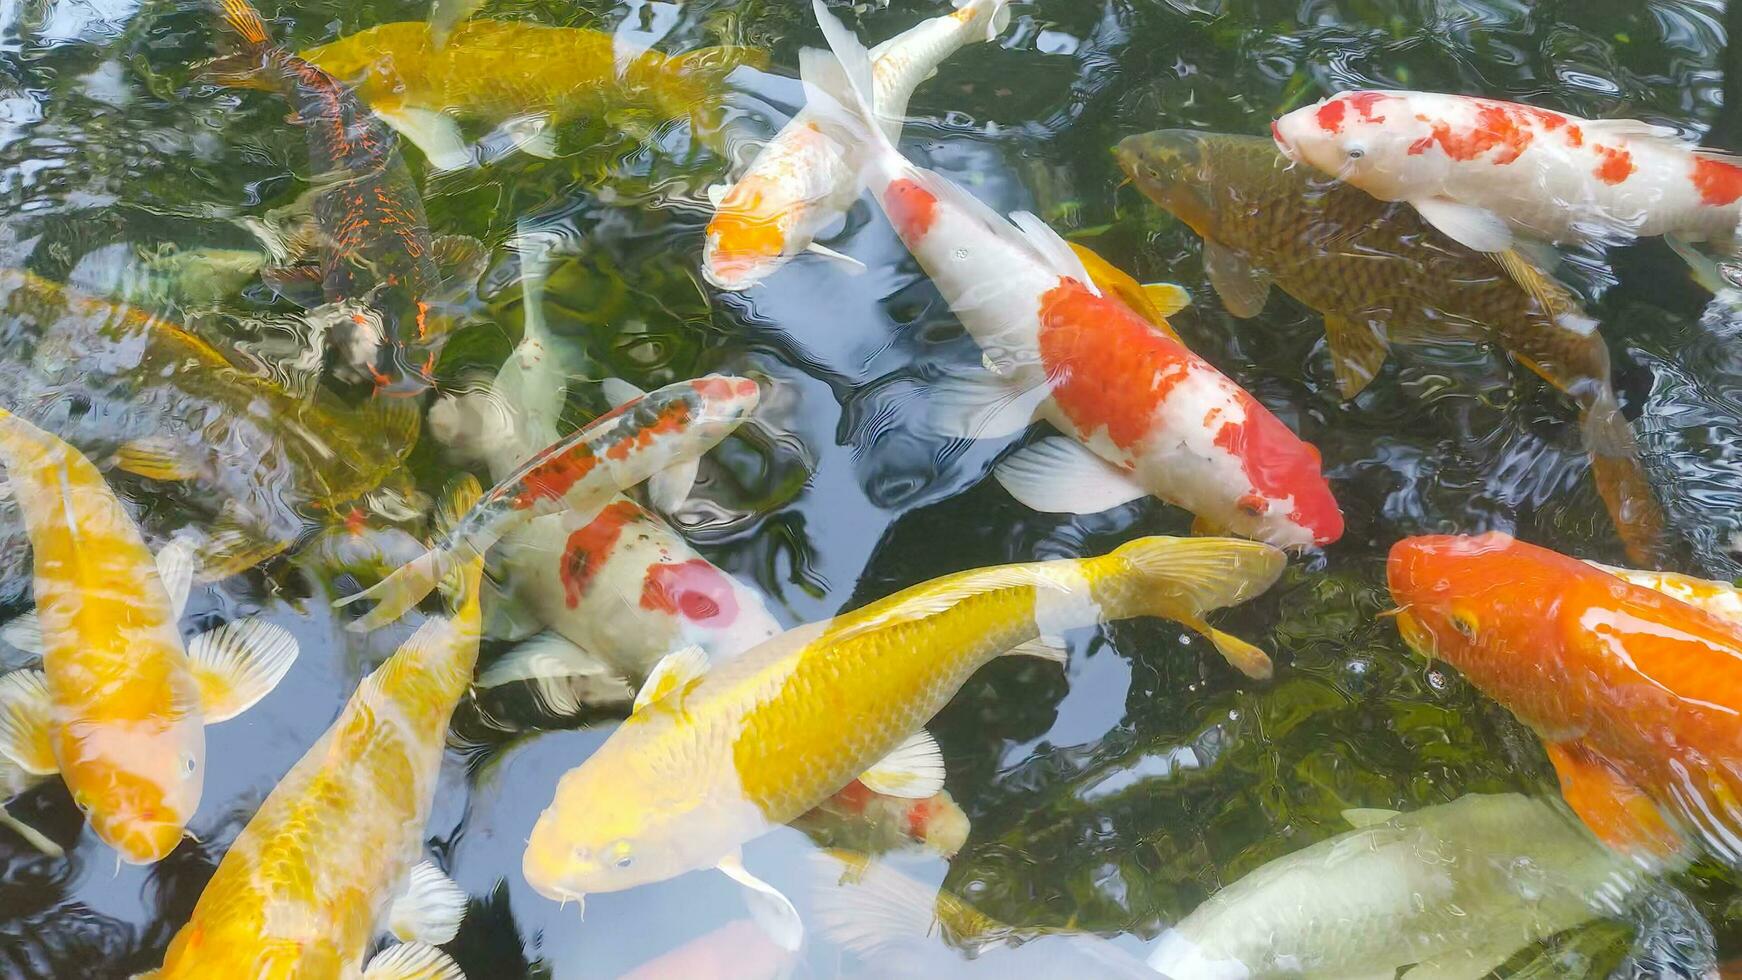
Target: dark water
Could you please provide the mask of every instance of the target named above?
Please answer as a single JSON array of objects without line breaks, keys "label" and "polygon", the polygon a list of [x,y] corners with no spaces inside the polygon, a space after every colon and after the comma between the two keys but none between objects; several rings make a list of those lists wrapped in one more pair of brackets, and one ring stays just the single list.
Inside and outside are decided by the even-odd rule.
[{"label": "dark water", "polygon": [[[1382,611],[1385,549],[1408,533],[1502,529],[1568,553],[1619,563],[1623,553],[1587,474],[1572,412],[1555,393],[1495,350],[1449,345],[1410,351],[1355,405],[1338,399],[1317,315],[1278,296],[1257,320],[1231,319],[1204,281],[1197,238],[1121,182],[1108,148],[1127,134],[1168,127],[1262,134],[1275,114],[1349,87],[1431,89],[1518,99],[1583,116],[1643,116],[1699,136],[1720,117],[1726,52],[1723,3],[1656,0],[1042,0],[1023,3],[1001,41],[964,49],[915,94],[903,149],[1003,211],[1028,208],[1139,278],[1183,283],[1197,302],[1174,322],[1189,343],[1320,449],[1349,522],[1348,536],[1220,624],[1278,653],[1275,681],[1246,683],[1174,626],[1146,620],[1073,636],[1069,676],[1036,661],[998,661],[977,674],[932,724],[973,835],[952,862],[910,857],[901,867],[1007,923],[1100,932],[1133,952],[1215,890],[1265,862],[1346,829],[1338,811],[1351,806],[1415,809],[1474,792],[1554,793],[1555,778],[1533,736],[1454,674],[1408,655]],[[775,382],[765,421],[778,435],[735,440],[705,470],[690,536],[707,557],[763,591],[785,625],[814,621],[944,573],[995,563],[1103,552],[1140,533],[1184,533],[1190,517],[1151,500],[1085,519],[1035,515],[985,478],[1005,443],[941,443],[918,430],[917,391],[942,365],[978,363],[980,353],[881,218],[861,202],[833,244],[871,266],[863,276],[806,257],[747,295],[719,294],[699,282],[703,193],[726,166],[671,122],[632,114],[568,124],[559,160],[512,157],[480,170],[426,177],[421,155],[407,149],[434,232],[470,234],[495,247],[467,328],[443,357],[444,380],[494,370],[519,332],[515,258],[499,246],[528,217],[568,239],[548,289],[553,329],[584,344],[597,372],[652,386],[714,370],[755,371]],[[0,0],[0,262],[62,280],[86,253],[107,246],[250,246],[228,216],[286,204],[306,185],[304,138],[277,96],[203,85],[190,67],[214,54],[212,20],[202,4],[101,0]],[[231,837],[408,626],[360,639],[342,629],[308,564],[280,557],[242,576],[195,589],[189,618],[202,624],[256,611],[295,630],[304,653],[286,682],[256,709],[212,732],[198,837],[153,868],[116,867],[55,781],[10,808],[70,848],[68,861],[47,860],[0,831],[0,975],[120,976],[156,965]],[[462,711],[427,838],[474,903],[452,951],[471,977],[613,976],[746,914],[733,884],[706,873],[589,900],[584,920],[531,892],[518,873],[523,842],[557,778],[607,737],[608,726],[507,738]],[[1646,242],[1572,270],[1612,348],[1618,388],[1691,571],[1727,579],[1742,574],[1742,320],[1713,312],[1662,243]],[[796,52],[819,36],[800,2],[511,3],[488,5],[491,16],[651,32],[671,52],[724,41],[768,47],[772,71],[738,73],[742,133],[771,133],[801,99]],[[297,49],[428,12],[417,2],[265,4],[279,37]],[[1742,955],[1742,894],[1731,871],[1701,863],[1674,880],[1716,931],[1720,960]],[[806,907],[808,843],[784,830],[749,845],[746,862]],[[256,284],[229,300],[212,328],[233,339],[266,337],[290,312]],[[944,9],[926,0],[896,0],[846,17],[863,38],[882,39]],[[865,965],[814,936],[800,975],[830,976]],[[426,438],[409,460],[421,490],[434,494],[453,471]],[[142,510],[182,506],[136,481],[117,487]],[[601,407],[581,385],[575,420]],[[1742,144],[1742,126],[1709,141]]]}]

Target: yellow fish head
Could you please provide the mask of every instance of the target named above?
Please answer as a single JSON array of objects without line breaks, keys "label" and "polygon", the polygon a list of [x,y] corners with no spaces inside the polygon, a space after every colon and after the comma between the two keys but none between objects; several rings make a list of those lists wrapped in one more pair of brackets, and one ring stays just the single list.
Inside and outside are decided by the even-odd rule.
[{"label": "yellow fish head", "polygon": [[85,813],[93,832],[130,864],[155,863],[175,848],[185,835],[185,827],[198,807],[203,786],[204,730],[197,715],[173,721],[94,726],[82,732],[69,732],[67,741],[76,741],[69,756],[63,751],[63,771],[74,800]]}]

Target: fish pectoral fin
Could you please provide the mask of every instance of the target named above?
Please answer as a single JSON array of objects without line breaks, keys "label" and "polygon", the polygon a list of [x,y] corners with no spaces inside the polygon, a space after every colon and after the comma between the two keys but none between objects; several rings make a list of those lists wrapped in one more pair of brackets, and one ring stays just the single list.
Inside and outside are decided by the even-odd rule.
[{"label": "fish pectoral fin", "polygon": [[944,376],[925,389],[926,413],[923,423],[926,429],[938,435],[962,439],[1002,438],[1020,433],[1032,423],[1037,410],[1050,392],[1043,379],[1031,377],[1025,372],[1015,376],[1005,376],[988,371]]},{"label": "fish pectoral fin", "polygon": [[0,638],[19,651],[38,656],[43,653],[44,646],[41,623],[36,611],[33,609],[20,614],[0,627]]},{"label": "fish pectoral fin", "polygon": [[1272,658],[1262,649],[1240,638],[1211,626],[1200,618],[1193,616],[1181,617],[1179,622],[1207,638],[1228,663],[1247,677],[1259,680],[1268,680],[1275,674]]},{"label": "fish pectoral fin", "polygon": [[1342,811],[1341,815],[1351,827],[1359,829],[1389,822],[1401,814],[1399,810],[1380,808],[1349,808]]},{"label": "fish pectoral fin", "polygon": [[0,826],[5,826],[24,839],[41,853],[49,857],[58,859],[65,856],[64,849],[39,831],[11,815],[4,807],[0,807]]},{"label": "fish pectoral fin", "polygon": [[654,474],[647,482],[648,501],[655,511],[668,515],[675,511],[687,498],[695,483],[699,469],[700,457],[692,457],[673,464]]},{"label": "fish pectoral fin", "polygon": [[929,732],[921,729],[872,767],[857,777],[867,788],[879,794],[906,799],[927,799],[943,789],[946,770],[939,746]]},{"label": "fish pectoral fin", "polygon": [[1664,240],[1676,255],[1688,265],[1692,279],[1709,293],[1715,294],[1727,286],[1717,261],[1703,252],[1684,237],[1676,234],[1665,234]]},{"label": "fish pectoral fin", "polygon": [[444,171],[459,170],[471,167],[474,161],[471,149],[462,136],[457,122],[442,112],[417,106],[403,104],[392,106],[378,104],[370,106],[380,119],[419,148],[433,169]]},{"label": "fish pectoral fin", "polygon": [[1192,299],[1190,291],[1183,286],[1173,283],[1158,282],[1144,284],[1140,287],[1145,297],[1156,312],[1165,317],[1170,317],[1183,311],[1191,305]]},{"label": "fish pectoral fin", "polygon": [[513,117],[500,124],[496,130],[504,139],[506,152],[520,151],[541,159],[554,159],[558,154],[552,120],[547,114],[531,113]]},{"label": "fish pectoral fin", "polygon": [[802,946],[804,934],[802,921],[792,903],[777,889],[753,875],[744,866],[740,855],[737,851],[719,860],[718,869],[743,887],[746,905],[757,924],[776,944],[789,951],[796,951]]},{"label": "fish pectoral fin", "polygon": [[1207,537],[1221,537],[1228,536],[1228,529],[1215,521],[1202,515],[1193,515],[1193,519],[1190,525],[1189,532],[1192,536]]},{"label": "fish pectoral fin", "polygon": [[1457,202],[1447,198],[1435,197],[1409,201],[1425,221],[1454,241],[1476,251],[1488,253],[1502,252],[1513,246],[1513,233],[1503,218],[1491,210]]},{"label": "fish pectoral fin", "polygon": [[147,479],[172,482],[189,480],[198,475],[198,466],[187,458],[187,453],[181,444],[170,438],[150,437],[127,442],[118,449],[113,463],[122,471]]},{"label": "fish pectoral fin", "polygon": [[196,578],[207,582],[219,580],[241,572],[283,551],[291,542],[271,539],[244,523],[234,508],[226,507],[212,526],[207,537],[195,550]]},{"label": "fish pectoral fin", "polygon": [[867,271],[867,266],[861,261],[814,241],[806,246],[806,251],[832,261],[854,274],[861,274]]},{"label": "fish pectoral fin", "polygon": [[465,975],[456,962],[446,953],[437,947],[416,942],[396,944],[371,958],[362,975],[363,980],[465,980]]},{"label": "fish pectoral fin", "polygon": [[1062,637],[1047,635],[1042,635],[1020,644],[1005,652],[1002,656],[1024,656],[1051,661],[1067,667],[1069,660],[1069,651]]},{"label": "fish pectoral fin", "polygon": [[661,706],[681,709],[681,702],[691,688],[704,677],[709,667],[709,657],[701,647],[692,645],[666,655],[655,666],[642,685],[634,701],[632,713],[639,712],[658,702],[669,702]]},{"label": "fish pectoral fin", "polygon": [[1061,277],[1073,278],[1097,296],[1104,295],[1101,286],[1090,272],[1082,258],[1055,230],[1032,212],[1018,211],[1011,214],[1009,220],[1020,231],[1022,239],[1042,262]]},{"label": "fish pectoral fin", "polygon": [[1217,242],[1205,239],[1203,251],[1204,266],[1214,289],[1231,315],[1243,319],[1257,316],[1267,303],[1272,283],[1271,275],[1254,270],[1247,258]]},{"label": "fish pectoral fin", "polygon": [[1682,849],[1683,842],[1645,792],[1631,783],[1599,755],[1576,742],[1547,742],[1544,747],[1559,779],[1563,799],[1598,839],[1619,852],[1659,859],[1670,858]]},{"label": "fish pectoral fin", "polygon": [[58,772],[58,763],[53,752],[51,732],[53,713],[53,704],[43,671],[31,669],[12,671],[0,677],[0,751],[27,773],[41,777]]},{"label": "fish pectoral fin", "polygon": [[425,860],[411,869],[400,892],[394,899],[388,911],[388,929],[401,942],[417,942],[438,945],[451,941],[456,935],[467,908],[468,898],[465,892],[431,861]]},{"label": "fish pectoral fin", "polygon": [[703,194],[713,208],[718,209],[729,194],[731,187],[726,184],[715,184],[707,186]]},{"label": "fish pectoral fin", "polygon": [[166,543],[154,556],[159,578],[169,598],[174,618],[179,619],[185,610],[191,588],[196,559],[193,547],[178,537]]},{"label": "fish pectoral fin", "polygon": [[199,689],[203,719],[208,725],[225,721],[247,710],[273,690],[295,662],[299,648],[295,638],[284,626],[253,617],[227,623],[196,636],[188,645],[188,663]]},{"label": "fish pectoral fin", "polygon": [[436,236],[431,243],[431,257],[438,275],[434,296],[441,301],[451,301],[462,297],[469,292],[483,274],[489,261],[490,251],[480,240],[471,236],[458,234]]},{"label": "fish pectoral fin", "polygon": [[1149,492],[1135,483],[1129,474],[1097,456],[1074,440],[1061,436],[1050,436],[1029,445],[1008,456],[995,467],[994,476],[1012,497],[1031,509],[1045,513],[1094,514],[1149,496]]},{"label": "fish pectoral fin", "polygon": [[1377,375],[1388,355],[1389,343],[1380,325],[1370,322],[1359,322],[1344,315],[1325,315],[1325,323],[1333,370],[1341,396],[1346,400],[1355,398]]},{"label": "fish pectoral fin", "polygon": [[542,709],[560,716],[574,715],[584,708],[630,705],[634,699],[634,690],[613,665],[554,631],[544,631],[510,649],[477,676],[476,684],[479,689],[489,689],[517,682],[528,682]]},{"label": "fish pectoral fin", "polygon": [[606,377],[599,382],[600,391],[614,409],[645,396],[645,390],[624,379],[617,377]]}]

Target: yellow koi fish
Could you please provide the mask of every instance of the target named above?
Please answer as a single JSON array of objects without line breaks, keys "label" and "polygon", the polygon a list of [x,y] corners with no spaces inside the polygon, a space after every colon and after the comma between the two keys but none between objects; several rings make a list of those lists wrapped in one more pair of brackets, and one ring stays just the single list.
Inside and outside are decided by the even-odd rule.
[{"label": "yellow koi fish", "polygon": [[42,669],[9,674],[0,697],[0,750],[27,773],[42,777],[58,771],[96,834],[130,863],[154,863],[178,845],[199,802],[203,784],[204,726],[239,715],[273,689],[296,659],[297,643],[284,628],[255,619],[226,624],[184,645],[177,625],[193,570],[188,553],[171,547],[155,561],[137,528],[96,468],[71,445],[0,409],[0,457],[25,521],[35,560],[36,623],[41,635]]},{"label": "yellow koi fish", "polygon": [[[278,784],[230,847],[201,896],[190,919],[170,943],[162,969],[151,977],[366,978],[370,980],[458,980],[460,970],[435,945],[453,939],[466,907],[466,895],[430,862],[418,863],[452,712],[471,682],[481,630],[479,592],[482,563],[476,559],[461,567],[453,618],[432,617],[360,685],[333,724]],[[360,967],[374,939],[383,926],[405,942]],[[477,498],[478,485],[468,477],[453,495]]]},{"label": "yellow koi fish", "polygon": [[1280,575],[1285,557],[1268,544],[1229,539],[1149,537],[1102,557],[1000,566],[939,578],[839,617],[782,634],[709,671],[699,651],[683,651],[664,659],[640,691],[635,712],[586,762],[562,776],[553,801],[536,823],[523,859],[523,874],[537,891],[558,901],[625,889],[714,865],[761,895],[778,894],[745,871],[737,855],[740,845],[805,813],[855,778],[877,792],[920,799],[942,788],[944,762],[923,726],[982,664],[1005,654],[1064,660],[1063,631],[1136,616],[1163,616],[1204,630],[1203,615],[1261,594]]},{"label": "yellow koi fish", "polygon": [[443,37],[425,21],[384,24],[303,52],[301,56],[334,77],[347,81],[378,117],[419,147],[437,170],[472,166],[473,152],[461,133],[455,117],[500,124],[520,150],[544,157],[555,156],[554,126],[574,117],[604,116],[619,106],[646,109],[674,118],[688,118],[704,140],[717,136],[725,76],[740,65],[765,66],[767,53],[745,48],[704,48],[673,57],[650,51],[619,61],[614,35],[593,30],[480,19],[464,23]]}]

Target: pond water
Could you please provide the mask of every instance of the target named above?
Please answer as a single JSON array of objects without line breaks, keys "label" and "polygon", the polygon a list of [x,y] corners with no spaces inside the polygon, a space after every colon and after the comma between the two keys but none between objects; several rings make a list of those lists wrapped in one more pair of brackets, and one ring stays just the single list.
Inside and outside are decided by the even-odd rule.
[{"label": "pond water", "polygon": [[[1169,320],[1186,343],[1317,449],[1348,526],[1340,541],[1295,555],[1275,587],[1214,620],[1276,658],[1267,682],[1233,671],[1197,632],[1151,617],[1067,631],[1068,669],[1034,658],[997,659],[973,674],[927,726],[941,748],[948,792],[972,827],[953,858],[909,846],[886,860],[918,886],[919,932],[870,949],[834,928],[816,839],[784,827],[748,843],[744,864],[791,899],[807,929],[798,953],[774,949],[731,879],[702,870],[566,906],[536,893],[520,871],[527,839],[560,778],[607,741],[627,706],[555,712],[512,689],[469,697],[458,706],[423,838],[470,903],[448,951],[469,977],[614,977],[653,962],[656,976],[1059,975],[1139,966],[1170,926],[1252,870],[1349,830],[1346,808],[1423,809],[1476,793],[1558,798],[1556,773],[1534,732],[1447,665],[1412,654],[1388,617],[1387,550],[1407,535],[1499,531],[1580,558],[1634,566],[1596,488],[1573,403],[1486,339],[1435,335],[1398,350],[1358,399],[1339,395],[1321,313],[1276,290],[1256,317],[1234,318],[1209,281],[1200,235],[1129,184],[1111,150],[1126,136],[1171,128],[1266,137],[1273,118],[1347,88],[1405,89],[1483,95],[1589,118],[1643,118],[1714,146],[1742,147],[1742,116],[1726,106],[1726,8],[1716,0],[1016,0],[1002,35],[957,51],[911,97],[901,150],[1001,212],[1027,210],[1137,279],[1185,286],[1193,302]],[[578,354],[560,433],[609,407],[596,381],[620,377],[648,390],[718,371],[762,382],[756,418],[704,459],[693,496],[670,514],[689,546],[760,595],[781,628],[821,621],[939,576],[1004,563],[1100,555],[1142,534],[1187,535],[1193,515],[1151,498],[1085,516],[1036,513],[1010,497],[990,472],[1025,435],[953,440],[926,427],[929,392],[941,375],[980,368],[984,354],[869,196],[821,238],[866,268],[808,253],[741,293],[715,288],[701,272],[710,198],[804,102],[798,53],[823,42],[809,5],[787,0],[490,1],[476,16],[602,32],[628,53],[737,45],[767,54],[731,71],[719,119],[606,97],[550,124],[551,157],[496,149],[484,165],[441,171],[409,140],[400,146],[431,234],[482,242],[482,273],[442,311],[455,327],[414,407],[486,387],[523,333],[525,229],[552,246],[540,309],[552,335]],[[290,528],[264,558],[194,583],[184,633],[253,614],[290,629],[302,651],[284,681],[255,707],[210,731],[194,835],[157,864],[119,864],[55,778],[18,796],[7,809],[67,850],[53,859],[0,829],[0,974],[23,977],[123,976],[158,967],[226,851],[285,772],[321,737],[363,678],[406,640],[422,614],[360,635],[332,603],[414,555],[434,499],[467,467],[490,485],[490,468],[443,445],[442,426],[369,411],[370,384],[313,341],[298,304],[260,279],[262,245],[248,225],[347,175],[311,172],[309,133],[280,92],[218,84],[206,62],[236,48],[209,5],[193,0],[0,0],[0,265],[111,297],[128,285],[138,310],[183,326],[235,366],[176,359],[164,371],[252,374],[298,405],[328,398],[362,429],[356,440],[305,413],[295,425],[352,457],[364,490],[343,490],[330,455],[289,453],[258,492]],[[1558,272],[1602,327],[1618,396],[1667,527],[1661,567],[1725,581],[1742,577],[1742,316],[1715,302],[1662,240],[1571,252]],[[2,404],[65,438],[97,463],[155,545],[184,528],[223,528],[234,480],[154,480],[107,463],[167,413],[240,468],[281,419],[274,402],[202,395],[184,404],[78,345],[49,373],[30,332],[55,321],[15,278],[3,284]],[[1742,878],[1706,854],[1666,876],[1669,912],[1633,906],[1515,946],[1504,976],[1698,976],[1742,954]],[[422,0],[266,0],[261,9],[276,42],[299,51],[430,13]],[[927,926],[933,886],[1032,940],[970,959],[975,941]],[[832,7],[869,44],[950,10],[931,0]],[[541,71],[598,71],[583,56],[544,61],[481,61],[475,83],[527,101]],[[31,608],[31,553],[11,512],[0,583],[9,616]],[[487,635],[480,663],[508,655],[512,641]],[[214,249],[237,250],[241,272],[219,270]]]}]

